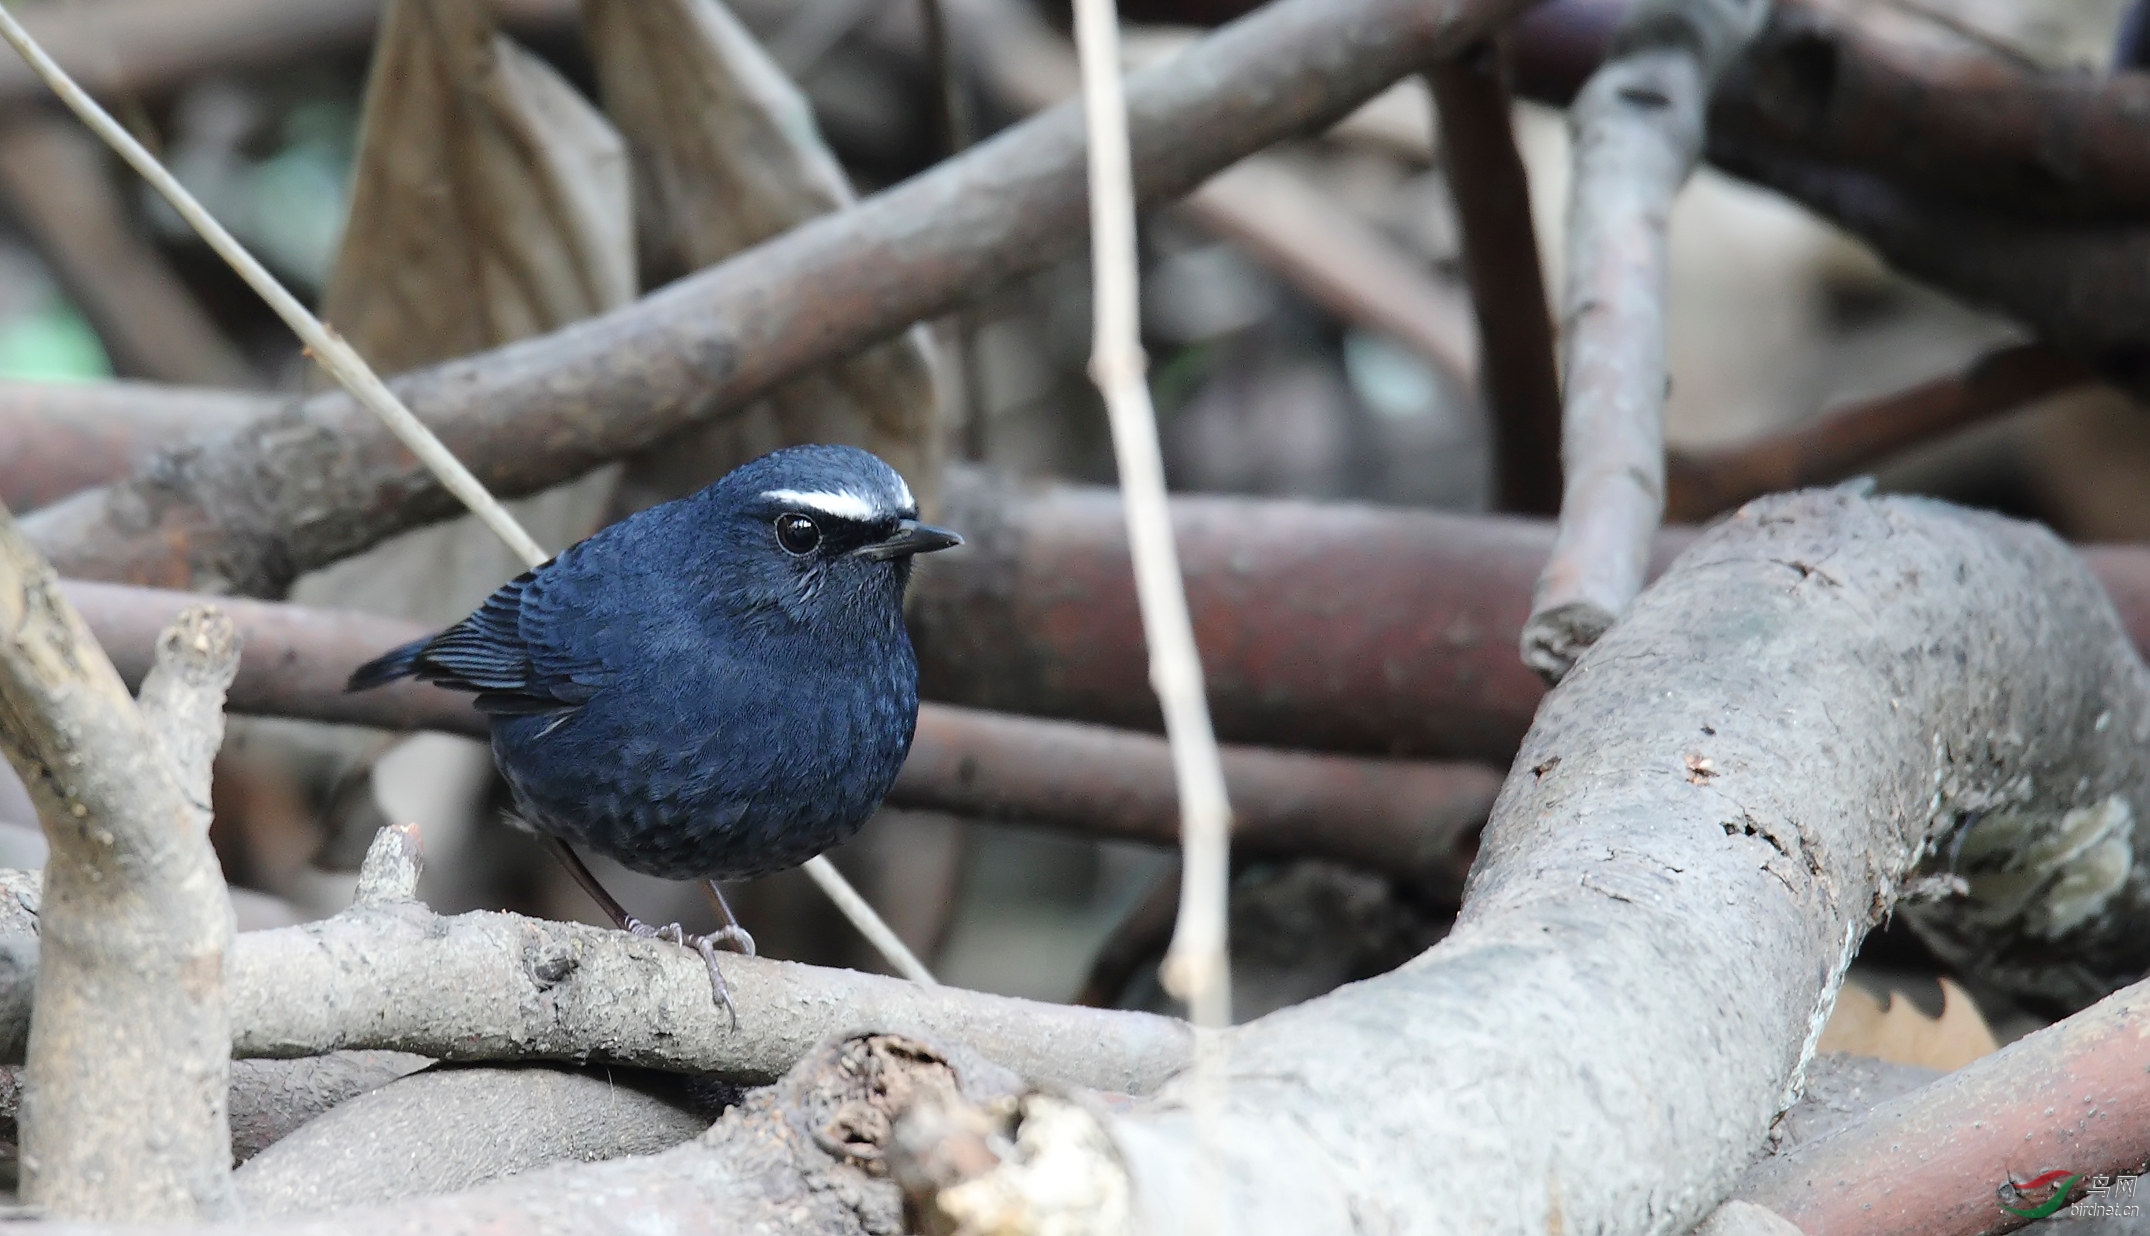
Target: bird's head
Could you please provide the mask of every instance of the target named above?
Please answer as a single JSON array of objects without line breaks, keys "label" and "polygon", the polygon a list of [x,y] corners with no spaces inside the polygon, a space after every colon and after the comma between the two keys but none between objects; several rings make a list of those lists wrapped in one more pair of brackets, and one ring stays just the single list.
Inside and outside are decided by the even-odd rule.
[{"label": "bird's head", "polygon": [[917,505],[907,484],[895,470],[870,452],[846,446],[816,445],[782,449],[743,465],[704,492],[725,516],[726,533],[748,602],[776,606],[796,620],[819,626],[825,622],[874,625],[900,620],[900,605],[914,556],[962,544],[959,534],[919,522]]}]

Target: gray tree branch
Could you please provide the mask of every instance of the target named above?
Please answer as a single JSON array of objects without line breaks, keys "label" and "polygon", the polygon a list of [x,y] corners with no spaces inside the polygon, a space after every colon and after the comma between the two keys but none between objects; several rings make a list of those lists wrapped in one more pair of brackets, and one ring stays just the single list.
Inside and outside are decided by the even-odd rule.
[{"label": "gray tree branch", "polygon": [[1564,410],[1562,421],[1563,497],[1554,551],[1542,574],[1522,641],[1523,661],[1554,682],[1624,609],[1645,582],[1651,543],[1664,506],[1663,413],[1669,379],[1666,360],[1667,230],[1673,199],[1700,157],[1708,97],[1717,78],[1760,29],[1769,0],[1640,0],[1625,17],[1608,59],[1584,87],[1570,110],[1573,175],[1569,200],[1567,284],[1563,298]]},{"label": "gray tree branch", "polygon": [[[1919,924],[2008,963],[1973,971],[2024,992],[2032,954],[2065,971],[2077,997],[2129,982],[2150,960],[2141,920],[2150,837],[2128,824],[2150,791],[2150,681],[2080,558],[2045,531],[1928,502],[1814,493],[1758,501],[1700,539],[1547,698],[1496,807],[1454,932],[1411,965],[1231,1031],[1225,1231],[1302,1234],[1424,1227],[1475,1233],[1684,1233],[1726,1195],[1792,1101],[1853,949],[1914,884],[1944,898],[1918,907]],[[1042,1163],[1051,1155],[1055,1176],[1124,1181],[1139,1231],[1187,1230],[1206,1194],[1193,1187],[1199,1144],[1180,1081],[1125,1113],[1053,1110],[1048,1128],[992,1169],[930,1184],[917,1201],[958,1216],[984,1192],[1043,1215]],[[2045,844],[1955,850],[1995,817]],[[1455,1188],[1497,1178],[1508,1188]]]},{"label": "gray tree branch", "polygon": [[[925,989],[895,978],[727,955],[724,972],[742,1016],[737,1029],[710,1000],[701,959],[685,949],[607,929],[482,912],[442,919],[411,898],[418,872],[414,828],[383,829],[366,856],[356,904],[331,920],[238,936],[229,966],[233,1055],[287,1059],[353,1049],[400,1051],[455,1062],[554,1060],[617,1064],[759,1084],[775,1080],[828,1036],[868,1026],[970,1044],[983,1055],[1028,1076],[1125,1093],[1149,1093],[1189,1058],[1190,1030],[1177,1020],[1141,1013],[1073,1008],[952,989]],[[22,963],[12,975],[0,969],[0,1013],[17,1006],[8,988],[32,980],[27,950],[15,949]]]},{"label": "gray tree branch", "polygon": [[37,804],[51,848],[42,893],[35,1007],[27,1037],[27,1091],[21,1117],[23,1197],[55,1214],[114,1219],[194,1218],[219,1212],[229,1199],[230,1137],[227,1116],[230,1030],[224,960],[234,930],[231,906],[207,836],[209,761],[221,736],[221,702],[239,655],[231,624],[212,609],[189,609],[162,638],[138,708],[45,563],[4,513],[0,516],[0,743]]}]

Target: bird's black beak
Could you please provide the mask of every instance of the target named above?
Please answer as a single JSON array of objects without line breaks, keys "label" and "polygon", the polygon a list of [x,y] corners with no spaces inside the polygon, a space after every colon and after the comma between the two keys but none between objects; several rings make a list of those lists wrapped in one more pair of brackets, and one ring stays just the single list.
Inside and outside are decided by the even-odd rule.
[{"label": "bird's black beak", "polygon": [[895,531],[883,540],[865,545],[854,552],[859,556],[874,560],[885,560],[938,551],[963,544],[963,539],[958,533],[905,518],[898,523]]}]

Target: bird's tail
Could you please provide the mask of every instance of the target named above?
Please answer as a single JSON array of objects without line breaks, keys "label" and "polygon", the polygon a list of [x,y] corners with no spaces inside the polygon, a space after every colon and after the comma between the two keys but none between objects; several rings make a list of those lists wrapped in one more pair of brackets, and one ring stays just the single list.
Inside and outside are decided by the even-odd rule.
[{"label": "bird's tail", "polygon": [[356,692],[384,685],[395,680],[411,676],[415,673],[417,661],[433,637],[425,637],[398,647],[360,666],[351,673],[346,686],[346,692]]}]

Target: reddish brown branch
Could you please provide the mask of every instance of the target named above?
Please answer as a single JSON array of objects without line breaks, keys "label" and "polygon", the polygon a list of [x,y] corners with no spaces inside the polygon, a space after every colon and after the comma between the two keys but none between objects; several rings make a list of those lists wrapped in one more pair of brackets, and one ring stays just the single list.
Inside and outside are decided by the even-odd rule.
[{"label": "reddish brown branch", "polygon": [[[1903,1097],[1887,1102],[1829,1134],[1763,1161],[1751,1170],[1733,1195],[1791,1219],[1806,1236],[1850,1236],[1883,1231],[1910,1236],[1977,1236],[2014,1230],[2028,1221],[2002,1209],[1997,1190],[2012,1179],[2023,1182],[2054,1168],[2091,1175],[2139,1174],[2150,1160],[2150,1140],[2139,1115],[2150,1108],[2150,1052],[2140,1028],[2150,1012],[2150,985],[2138,984]],[[2010,1202],[2018,1209],[2031,1209],[2048,1194],[2042,1191]]]},{"label": "reddish brown branch", "polygon": [[2140,74],[2041,73],[1987,51],[1938,52],[1891,46],[1820,6],[1803,0],[1781,0],[1775,18],[1738,73],[1719,95],[1716,121],[1786,151],[1872,171],[1905,185],[2014,213],[2072,219],[2140,217],[2150,206],[2150,164],[2140,154],[2150,141],[2150,78]]},{"label": "reddish brown branch", "polygon": [[[1234,853],[1259,857],[1324,857],[1417,882],[1451,897],[1459,890],[1470,856],[1469,840],[1484,821],[1500,784],[1500,774],[1481,764],[1438,764],[1226,747],[1222,757],[1234,813]],[[891,801],[966,815],[1056,826],[1093,837],[1113,837],[1167,846],[1177,845],[1179,810],[1166,746],[1151,736],[1091,726],[1021,719],[963,708],[927,705],[921,711],[917,740]]]},{"label": "reddish brown branch", "polygon": [[57,383],[0,380],[0,502],[16,512],[30,512],[82,490],[116,482],[151,466],[161,453],[194,439],[204,441],[276,411],[289,400],[234,391],[127,382]]},{"label": "reddish brown branch", "polygon": [[1667,519],[1677,522],[1698,522],[1762,495],[1839,481],[1896,452],[2022,407],[2057,392],[2093,380],[2083,365],[2042,345],[2026,343],[1987,353],[1961,374],[1940,378],[1885,397],[1850,404],[1814,419],[1736,446],[1697,452],[1669,453]]},{"label": "reddish brown branch", "polygon": [[1426,74],[1435,98],[1448,180],[1461,223],[1465,266],[1478,328],[1480,377],[1492,417],[1498,491],[1502,509],[1549,516],[1559,509],[1561,402],[1551,319],[1530,208],[1527,177],[1512,131],[1510,98],[1499,48],[1489,42]]},{"label": "reddish brown branch", "polygon": [[[912,755],[889,799],[893,805],[1053,827],[1093,837],[1177,844],[1179,811],[1168,747],[1153,735],[1005,715],[929,703],[922,708]],[[1500,777],[1492,768],[1229,747],[1223,758],[1237,816],[1234,841],[1249,854],[1332,858],[1410,881],[1435,896],[1455,897],[1469,862],[1469,840],[1489,811]],[[488,721],[464,697],[423,684],[406,683],[353,695],[341,689],[350,670],[379,651],[425,634],[425,628],[399,620],[267,602],[228,600],[219,604],[236,625],[246,652],[228,697],[232,711],[404,729],[424,728],[484,736]],[[129,682],[145,672],[157,630],[195,598],[186,594],[76,581],[65,589]]]}]

